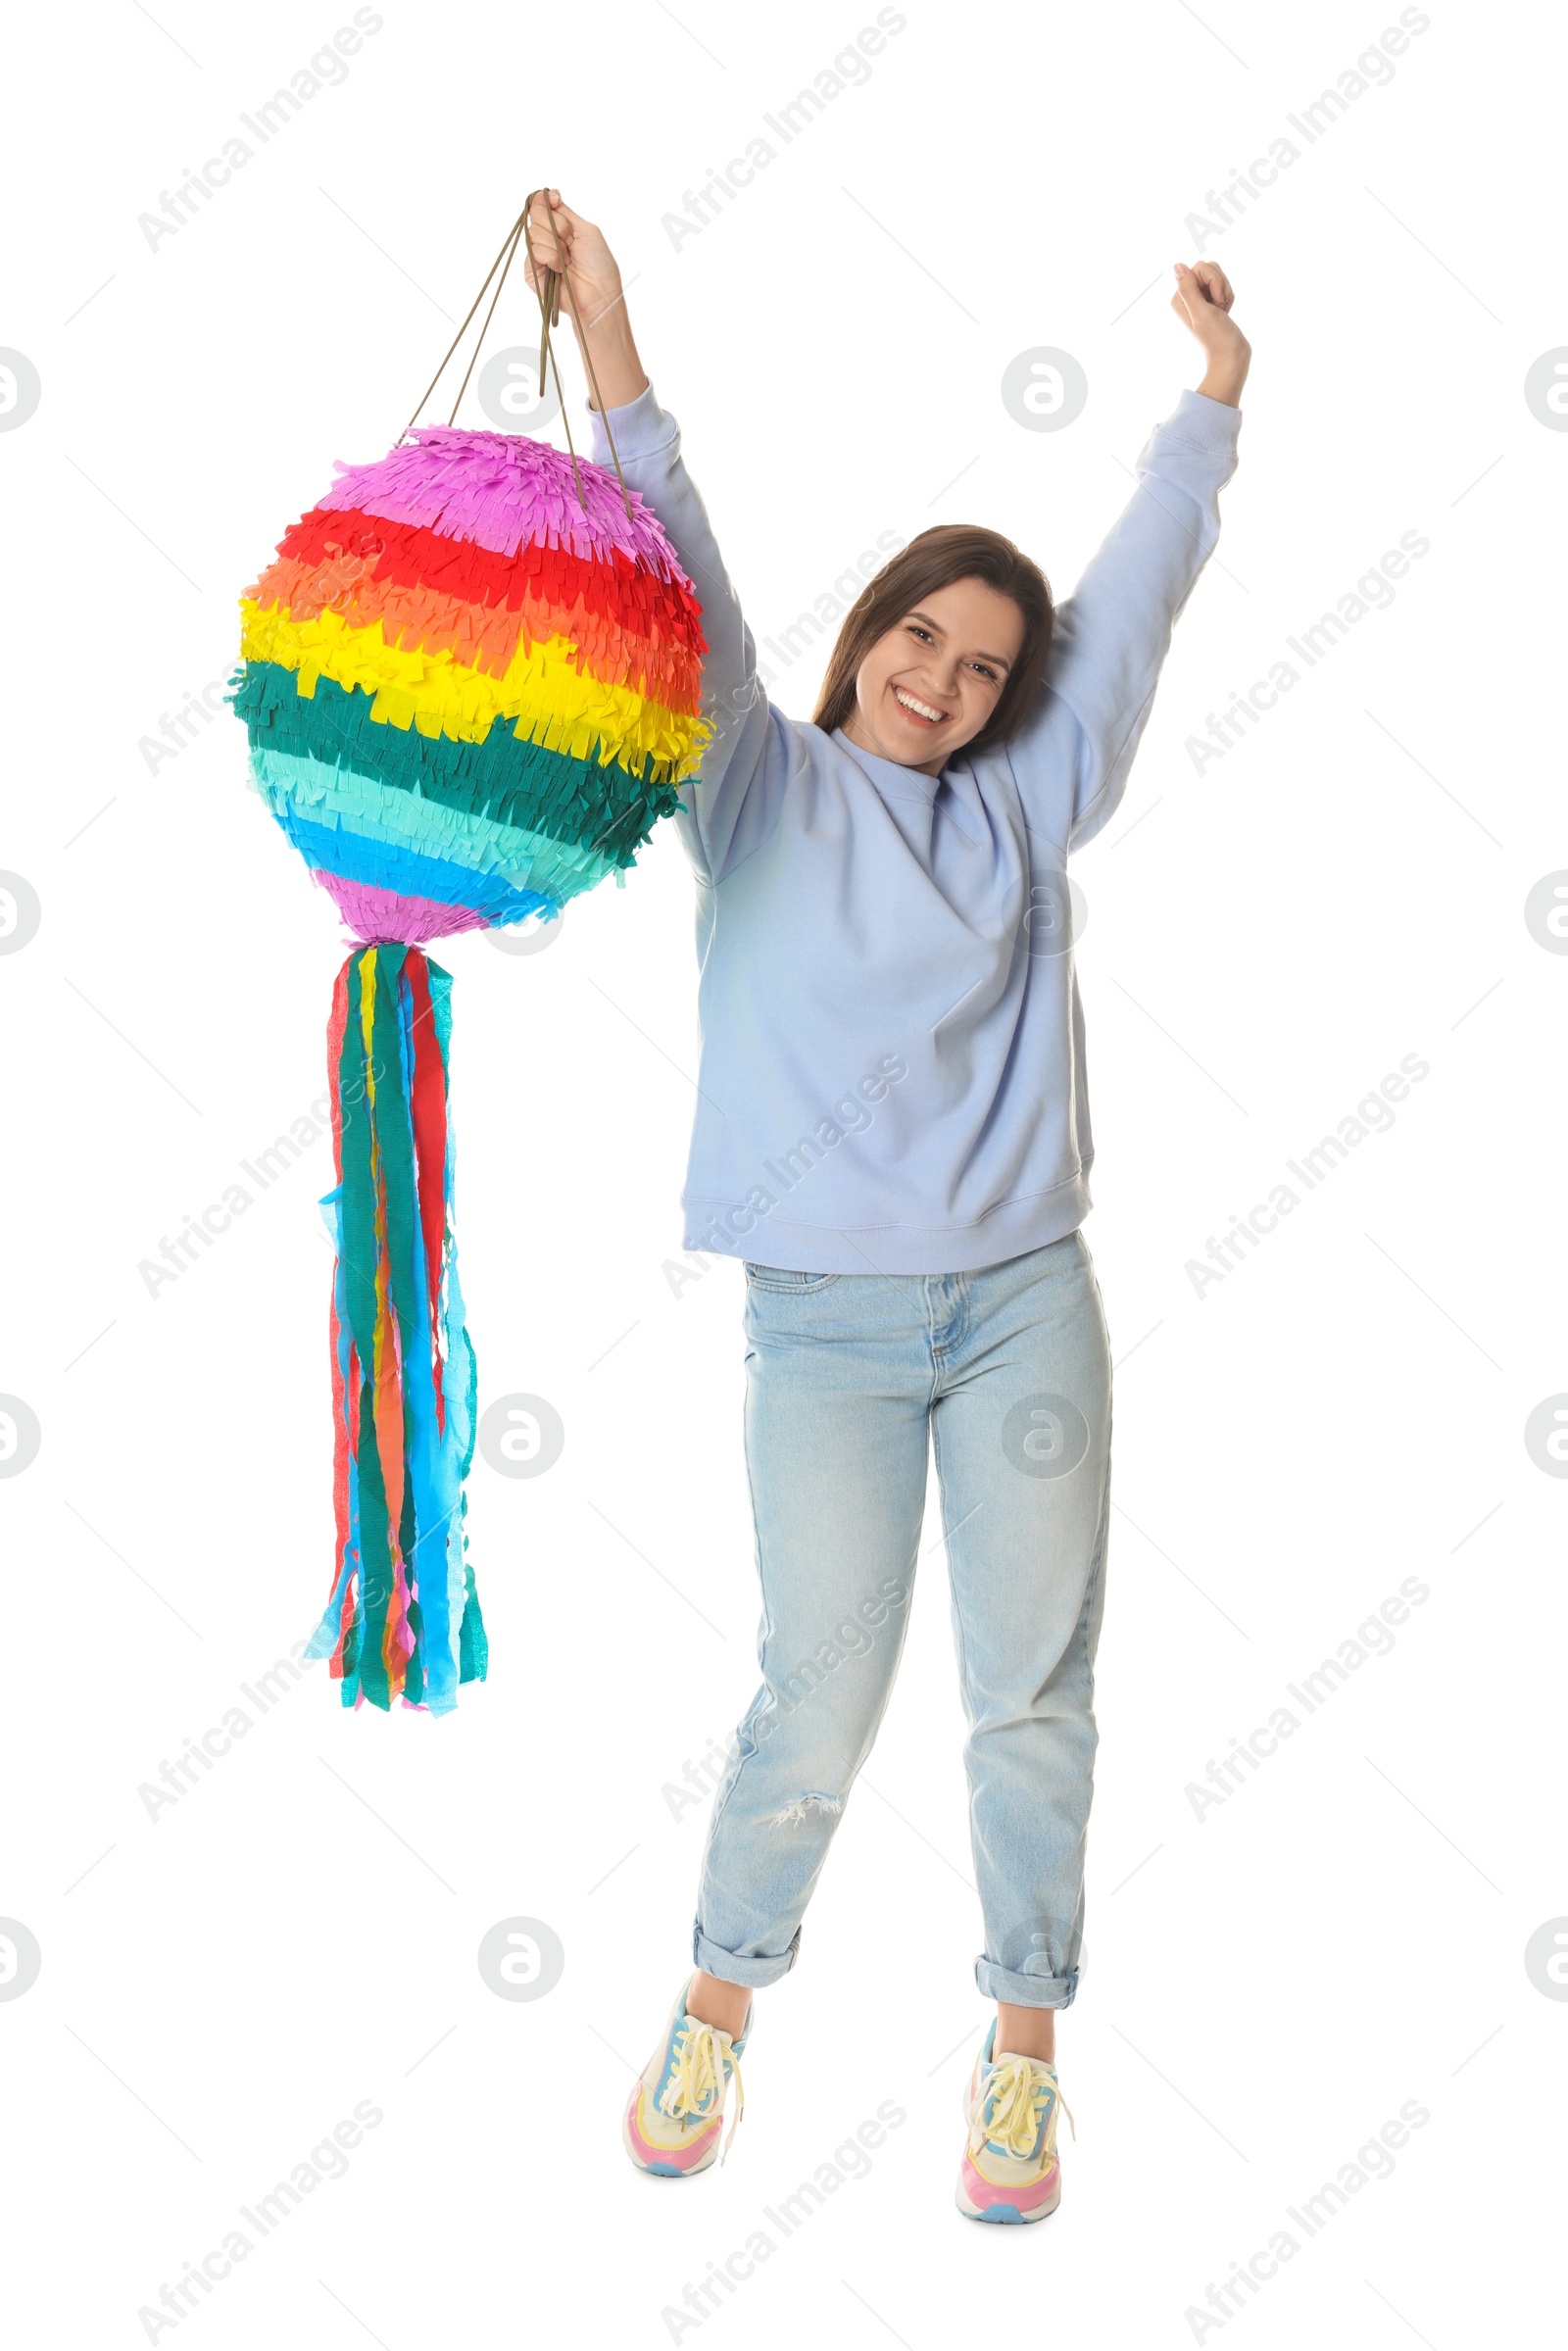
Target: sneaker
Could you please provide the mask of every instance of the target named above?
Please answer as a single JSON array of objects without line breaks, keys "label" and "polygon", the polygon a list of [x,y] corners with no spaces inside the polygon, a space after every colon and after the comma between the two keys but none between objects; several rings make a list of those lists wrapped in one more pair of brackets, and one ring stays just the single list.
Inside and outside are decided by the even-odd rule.
[{"label": "sneaker", "polygon": [[663,2037],[634,2089],[623,2118],[623,2143],[633,2163],[651,2176],[688,2178],[710,2167],[718,2153],[728,2082],[733,2076],[737,2100],[723,2158],[745,2106],[739,2060],[751,2031],[753,2003],[749,2002],[743,2032],[736,2037],[690,2015],[684,2007],[690,1977],[671,2010]]},{"label": "sneaker", "polygon": [[1012,2053],[993,2054],[997,2026],[994,2021],[979,2054],[964,2099],[964,2112],[970,2127],[956,2192],[957,2207],[966,2217],[986,2223],[1018,2224],[1040,2221],[1055,2210],[1060,2200],[1060,2166],[1054,2147],[1059,2109],[1065,2111],[1053,2064]]}]

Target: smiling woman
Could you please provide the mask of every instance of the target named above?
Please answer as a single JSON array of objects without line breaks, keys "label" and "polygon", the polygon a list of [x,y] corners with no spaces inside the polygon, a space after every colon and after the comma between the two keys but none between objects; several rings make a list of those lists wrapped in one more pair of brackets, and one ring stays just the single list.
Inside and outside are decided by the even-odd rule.
[{"label": "smiling woman", "polygon": [[812,723],[830,733],[839,726],[858,748],[938,776],[954,749],[1005,742],[1022,724],[1038,692],[1050,653],[1054,612],[1050,588],[1040,567],[1001,534],[977,525],[944,525],[925,531],[896,556],[868,585],[845,620],[823,680]]},{"label": "smiling woman", "polygon": [[[564,257],[592,384],[595,454],[611,445],[703,593],[703,708],[725,714],[681,785],[673,822],[696,873],[702,1071],[685,1192],[685,1246],[745,1260],[746,1453],[762,1602],[760,1686],[731,1745],[708,1829],[688,1975],[622,2116],[627,2155],[653,2176],[692,2179],[721,2160],[743,2104],[740,2072],[758,1993],[796,1966],[805,1914],[892,1689],[906,1621],[796,1698],[805,1661],[838,1657],[833,1636],[867,1586],[910,1593],[933,1453],[960,1663],[976,1881],[986,1939],[974,1980],[999,2011],[970,2076],[956,2209],[977,2222],[1027,2225],[1054,2211],[1060,2191],[1054,2015],[1076,1998],[1082,1954],[1084,1854],[1097,1738],[1093,1700],[1109,1510],[1110,1356],[1102,1301],[1082,1228],[1094,1151],[1070,926],[1033,917],[1061,899],[1065,863],[1117,810],[1175,623],[1219,534],[1218,493],[1233,470],[1249,351],[1217,267],[1176,265],[1172,309],[1204,352],[1205,373],[1145,444],[1131,501],[1059,612],[1038,563],[980,524],[926,530],[855,594],[809,723],[774,705],[708,515],[633,340],[618,268],[602,233],[550,190],[529,220],[531,284]],[[842,1069],[899,1072],[852,1147],[819,1108]],[[921,1964],[890,1945],[884,1965]]]}]

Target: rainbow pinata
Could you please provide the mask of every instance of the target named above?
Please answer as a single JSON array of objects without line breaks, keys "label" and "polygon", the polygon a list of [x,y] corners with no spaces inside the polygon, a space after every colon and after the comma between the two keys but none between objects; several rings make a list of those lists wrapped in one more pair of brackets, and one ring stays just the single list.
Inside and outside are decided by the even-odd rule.
[{"label": "rainbow pinata", "polygon": [[419,951],[438,937],[548,915],[612,873],[619,880],[702,756],[700,606],[653,512],[605,469],[524,437],[448,427],[419,427],[375,465],[339,467],[334,487],[284,535],[275,561],[242,599],[242,661],[231,701],[248,727],[253,783],[359,942],[338,976],[328,1044],[338,1185],[323,1202],[337,1249],[332,1320],[338,1547],[330,1599],[309,1653],[329,1657],[345,1702],[451,1709],[460,1683],[484,1676],[488,1651],[463,1525],[477,1392],[451,1235],[452,1154],[447,1106],[450,977]]},{"label": "rainbow pinata", "polygon": [[427,426],[375,465],[339,467],[335,486],[284,535],[276,560],[242,600],[244,673],[234,706],[250,731],[253,778],[264,799],[361,940],[414,943],[558,910],[566,900],[629,865],[659,816],[669,813],[699,747],[700,608],[653,512],[598,465],[577,461],[586,506],[579,503],[572,460],[543,442],[490,432]]}]

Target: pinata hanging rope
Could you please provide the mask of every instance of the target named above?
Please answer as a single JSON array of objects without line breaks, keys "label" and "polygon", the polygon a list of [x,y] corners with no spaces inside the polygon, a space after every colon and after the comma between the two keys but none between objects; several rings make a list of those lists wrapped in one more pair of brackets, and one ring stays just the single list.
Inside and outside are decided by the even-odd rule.
[{"label": "pinata hanging rope", "polygon": [[[328,1055],[337,1185],[322,1203],[337,1252],[331,1314],[336,1545],[330,1597],[308,1653],[329,1658],[345,1703],[450,1711],[461,1684],[486,1676],[488,1648],[465,1529],[478,1393],[453,1237],[453,1147],[448,1099],[451,977],[421,951],[433,939],[558,913],[566,901],[612,875],[617,884],[700,759],[710,730],[701,715],[702,609],[655,514],[613,473],[542,441],[456,427],[456,415],[538,191],[519,215],[419,407],[423,408],[493,281],[496,286],[447,425],[409,425],[384,460],[351,467],[282,537],[273,562],[242,599],[242,656],[230,700],[249,729],[251,782],[357,940],[335,982]],[[559,269],[538,269],[541,393],[564,283],[582,339],[574,291],[553,219]],[[584,340],[595,407],[604,406]]]},{"label": "pinata hanging rope", "polygon": [[[572,317],[589,374],[595,405],[603,417],[604,406],[553,211],[550,206],[548,188],[530,193],[466,315],[399,440],[405,439],[452,359],[491,281],[499,269],[495,292],[455,399],[449,424],[455,424],[457,413],[496,309],[519,242],[524,237],[534,202],[542,194],[561,269],[536,269],[536,288],[541,316],[539,395],[543,398],[547,361],[553,374],[580,499],[582,489],[564,398],[550,337],[552,327],[559,323],[560,290],[564,281]],[[631,516],[630,501],[607,418],[605,426],[627,513]]]}]

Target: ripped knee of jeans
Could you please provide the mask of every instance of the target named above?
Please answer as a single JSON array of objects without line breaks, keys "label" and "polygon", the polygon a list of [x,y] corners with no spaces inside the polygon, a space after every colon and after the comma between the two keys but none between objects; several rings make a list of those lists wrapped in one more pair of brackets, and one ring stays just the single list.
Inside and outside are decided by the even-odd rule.
[{"label": "ripped knee of jeans", "polygon": [[837,1815],[841,1809],[840,1798],[821,1791],[808,1791],[785,1805],[770,1817],[770,1824],[779,1827],[802,1826],[812,1811],[824,1815]]}]

